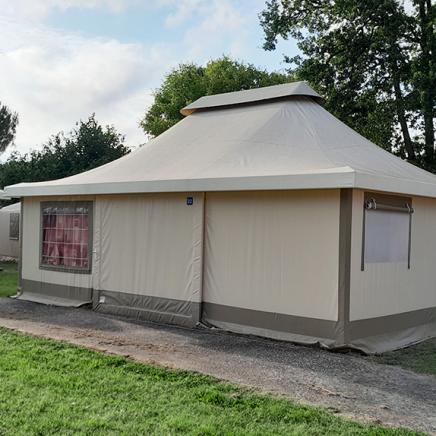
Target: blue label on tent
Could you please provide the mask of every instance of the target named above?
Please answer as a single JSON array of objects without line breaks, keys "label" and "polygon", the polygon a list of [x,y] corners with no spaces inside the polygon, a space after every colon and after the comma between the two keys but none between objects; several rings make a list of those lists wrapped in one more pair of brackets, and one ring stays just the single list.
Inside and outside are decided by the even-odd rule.
[{"label": "blue label on tent", "polygon": [[188,206],[193,205],[193,197],[187,197],[186,199],[186,203]]}]

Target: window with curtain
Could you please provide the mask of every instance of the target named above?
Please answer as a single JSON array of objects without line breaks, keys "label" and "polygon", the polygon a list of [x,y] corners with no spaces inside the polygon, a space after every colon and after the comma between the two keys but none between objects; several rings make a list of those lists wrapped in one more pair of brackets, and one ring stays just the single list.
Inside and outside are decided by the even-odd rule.
[{"label": "window with curtain", "polygon": [[10,216],[9,235],[9,239],[14,240],[18,240],[19,238],[19,230],[20,214],[18,213],[11,213]]},{"label": "window with curtain", "polygon": [[404,263],[410,268],[411,226],[413,209],[409,200],[402,202],[394,196],[394,200],[390,201],[385,198],[379,199],[371,198],[365,202],[364,213],[364,230],[362,261],[362,271],[365,264],[378,263]]},{"label": "window with curtain", "polygon": [[92,229],[91,225],[92,217],[92,202],[74,202],[68,203],[62,202],[52,202],[50,203],[42,203],[41,208],[42,227],[41,232],[41,267],[63,270],[73,270],[89,272],[91,267],[92,238]]}]

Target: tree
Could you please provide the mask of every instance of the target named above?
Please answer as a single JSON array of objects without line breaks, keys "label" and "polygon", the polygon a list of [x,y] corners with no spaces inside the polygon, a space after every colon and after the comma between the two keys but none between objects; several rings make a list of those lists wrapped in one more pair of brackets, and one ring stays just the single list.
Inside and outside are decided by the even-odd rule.
[{"label": "tree", "polygon": [[414,0],[416,15],[415,19],[417,26],[412,29],[412,35],[414,46],[418,45],[417,54],[413,61],[413,83],[419,96],[419,103],[423,114],[422,121],[425,136],[424,141],[426,149],[426,154],[434,160],[435,138],[434,122],[435,114],[436,78],[436,35],[435,31],[436,9],[436,4],[432,5],[431,0]]},{"label": "tree", "polygon": [[116,131],[113,126],[101,126],[92,114],[86,121],[79,121],[73,130],[67,135],[61,132],[51,137],[41,150],[35,150],[28,154],[22,155],[16,152],[12,153],[8,160],[0,166],[0,186],[2,187],[17,183],[43,181],[67,177],[99,166],[121,157],[131,151],[124,144],[124,137]]},{"label": "tree", "polygon": [[[307,80],[326,97],[326,107],[343,121],[379,145],[428,169],[436,169],[434,154],[434,98],[436,73],[434,24],[435,10],[430,0],[413,0],[414,8],[411,14],[407,14],[401,2],[394,0],[269,0],[259,18],[265,34],[264,49],[275,50],[278,37],[296,39],[303,56],[286,57],[291,72],[301,79]],[[414,138],[412,132],[418,133]]]},{"label": "tree", "polygon": [[18,122],[18,115],[0,102],[0,153],[4,152],[9,145],[11,144],[15,137],[16,129]]},{"label": "tree", "polygon": [[211,61],[204,67],[193,64],[182,64],[168,74],[160,87],[154,94],[155,100],[141,122],[141,126],[146,134],[153,136],[157,136],[175,124],[184,117],[180,113],[180,109],[205,95],[235,91],[285,83],[293,80],[289,74],[271,73],[257,68],[252,65],[233,60],[228,57],[223,57],[216,60]]}]

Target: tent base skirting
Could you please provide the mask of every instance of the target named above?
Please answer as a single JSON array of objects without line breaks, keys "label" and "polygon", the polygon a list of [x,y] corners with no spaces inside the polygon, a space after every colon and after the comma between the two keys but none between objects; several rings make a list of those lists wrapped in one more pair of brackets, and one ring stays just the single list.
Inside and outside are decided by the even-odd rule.
[{"label": "tent base skirting", "polygon": [[351,321],[347,328],[350,346],[366,353],[381,353],[405,347],[413,344],[436,336],[436,307],[432,307],[396,314],[367,319]]},{"label": "tent base skirting", "polygon": [[432,307],[395,314],[359,320],[354,320],[349,323],[349,333],[351,340],[356,341],[366,337],[373,337],[388,334],[394,334],[397,332],[411,328],[415,328],[418,326],[436,323],[436,307]]},{"label": "tent base skirting", "polygon": [[339,348],[334,339],[296,334],[296,333],[273,330],[234,323],[214,320],[205,320],[209,325],[219,329],[234,333],[254,336],[295,343],[295,344],[319,346],[323,348],[332,349]]},{"label": "tent base skirting", "polygon": [[[310,343],[320,342],[320,337],[325,342],[332,343],[339,334],[340,327],[338,322],[329,320],[291,315],[273,312],[269,312],[206,302],[203,305],[202,319],[213,325],[219,325],[216,323],[238,326],[238,330],[243,329],[249,333],[258,335],[271,337],[272,333],[276,339],[294,340],[292,339],[285,339],[290,335],[294,336],[311,338]],[[247,329],[253,330],[248,332]]]},{"label": "tent base skirting", "polygon": [[93,307],[97,312],[123,316],[134,319],[167,324],[174,324],[186,327],[194,327],[200,320],[200,316],[201,304],[197,302],[187,301],[153,296],[141,295],[112,291],[94,290]]},{"label": "tent base skirting", "polygon": [[248,334],[304,344],[318,344],[323,347],[331,349],[349,348],[358,350],[368,354],[380,353],[404,347],[436,336],[436,307],[380,317],[354,321],[347,323],[276,313],[210,303],[203,303],[203,310],[202,319],[213,326],[236,333]]},{"label": "tent base skirting", "polygon": [[35,302],[50,305],[69,307],[78,307],[92,303],[92,289],[73,286],[69,286],[42,282],[25,279],[21,279],[21,288],[16,298],[21,300]]},{"label": "tent base skirting", "polygon": [[373,318],[343,322],[269,312],[205,302],[201,303],[153,296],[91,289],[40,282],[22,278],[20,292],[17,299],[58,306],[77,307],[92,303],[94,311],[141,320],[187,327],[194,327],[201,321],[222,329],[237,333],[254,335],[305,344],[317,344],[328,349],[353,348],[369,354],[380,353],[404,347],[436,336],[436,307]]},{"label": "tent base skirting", "polygon": [[378,354],[399,349],[419,343],[428,339],[436,337],[436,321],[428,324],[419,325],[397,331],[374,336],[370,336],[350,341],[350,348],[356,349],[365,353],[366,354]]},{"label": "tent base skirting", "polygon": [[55,306],[62,307],[72,307],[77,308],[91,303],[91,301],[86,301],[63,298],[62,297],[48,296],[43,294],[39,294],[27,292],[26,293],[11,297],[12,298],[24,301],[32,302],[42,304]]}]

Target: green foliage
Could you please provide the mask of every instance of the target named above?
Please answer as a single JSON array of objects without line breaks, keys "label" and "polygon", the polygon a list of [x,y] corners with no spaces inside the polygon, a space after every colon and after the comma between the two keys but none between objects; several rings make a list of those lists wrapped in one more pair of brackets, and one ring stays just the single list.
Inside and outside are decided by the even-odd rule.
[{"label": "green foliage", "polygon": [[0,262],[0,297],[5,297],[15,295],[17,291],[17,287],[18,273],[17,268],[18,266],[16,262]]},{"label": "green foliage", "polygon": [[321,435],[325,434],[382,435],[410,435],[416,433],[403,429],[386,429],[379,426],[358,424],[335,416],[321,409],[296,404],[286,399],[257,393],[222,382],[207,376],[185,371],[175,371],[134,362],[120,357],[110,356],[58,342],[26,336],[0,329],[0,434],[5,435],[92,434],[123,434],[128,435],[151,434],[232,435],[290,435],[294,434]]},{"label": "green foliage", "polygon": [[5,151],[7,147],[11,144],[14,139],[18,122],[18,117],[17,113],[11,111],[8,107],[4,105],[0,102],[0,154]]},{"label": "green foliage", "polygon": [[226,57],[211,61],[204,67],[193,64],[182,64],[167,75],[161,86],[155,93],[155,100],[142,121],[141,126],[147,135],[157,136],[175,124],[184,117],[179,112],[185,106],[205,95],[236,91],[284,83],[292,81],[292,76],[284,74],[272,73],[258,69],[252,65],[239,62]]},{"label": "green foliage", "polygon": [[0,165],[0,187],[22,182],[36,182],[62,178],[86,171],[114,160],[128,153],[129,149],[124,144],[124,137],[118,133],[113,126],[102,127],[96,120],[93,114],[85,121],[80,121],[72,131],[66,135],[62,132],[55,135],[45,144],[41,150],[36,150],[24,155],[13,153],[6,162]]},{"label": "green foliage", "polygon": [[[326,99],[326,108],[350,126],[379,145],[431,170],[434,164],[434,131],[432,122],[427,121],[434,118],[434,94],[436,87],[435,37],[434,28],[435,6],[428,0],[413,0],[414,11],[410,16],[398,0],[269,0],[259,18],[265,34],[264,49],[274,51],[279,37],[296,39],[304,57],[286,58],[291,72],[301,79],[308,80]],[[417,137],[413,139],[411,131],[418,131]]]}]

